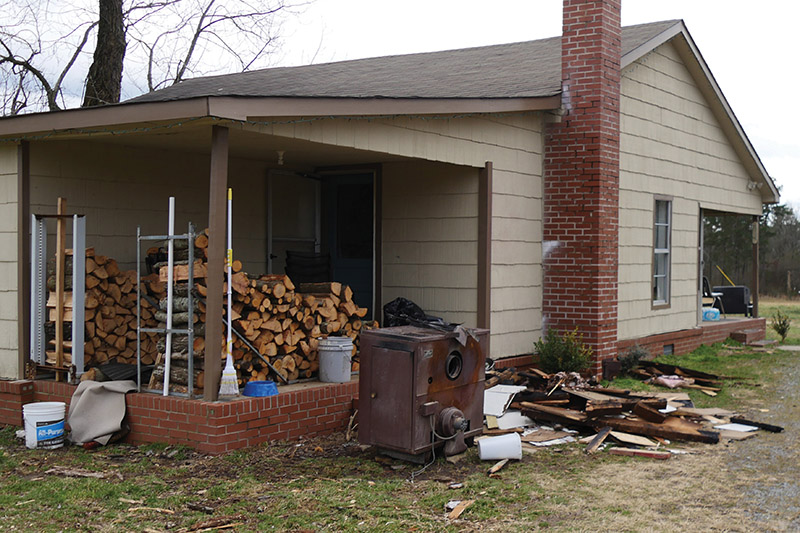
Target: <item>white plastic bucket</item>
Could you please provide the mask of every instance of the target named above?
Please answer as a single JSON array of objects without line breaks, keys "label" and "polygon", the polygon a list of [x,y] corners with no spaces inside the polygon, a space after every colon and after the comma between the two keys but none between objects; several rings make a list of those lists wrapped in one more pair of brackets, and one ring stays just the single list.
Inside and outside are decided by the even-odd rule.
[{"label": "white plastic bucket", "polygon": [[328,337],[319,341],[319,378],[321,382],[342,383],[351,381],[351,360],[353,345],[351,338],[346,337]]},{"label": "white plastic bucket", "polygon": [[65,402],[37,402],[23,405],[23,414],[26,444],[28,449],[55,449],[63,446],[65,429]]},{"label": "white plastic bucket", "polygon": [[521,439],[519,434],[515,432],[500,436],[483,438],[477,441],[479,457],[482,460],[493,460],[512,459],[521,460],[522,456]]}]

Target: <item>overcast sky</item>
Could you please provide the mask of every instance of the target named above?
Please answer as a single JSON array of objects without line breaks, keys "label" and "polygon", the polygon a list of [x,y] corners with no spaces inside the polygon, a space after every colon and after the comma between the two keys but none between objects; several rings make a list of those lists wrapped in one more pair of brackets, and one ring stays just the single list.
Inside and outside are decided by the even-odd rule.
[{"label": "overcast sky", "polygon": [[[800,18],[800,3],[792,0],[671,0],[667,1],[623,0],[622,23],[626,25],[672,19],[683,20],[770,175],[782,189],[782,200],[800,210],[800,121],[800,32],[796,23]],[[401,2],[385,2],[377,0],[315,0],[297,19],[287,21],[283,28],[285,39],[277,64],[285,66],[524,41],[559,35],[561,31],[561,0],[428,0],[405,0]]]}]

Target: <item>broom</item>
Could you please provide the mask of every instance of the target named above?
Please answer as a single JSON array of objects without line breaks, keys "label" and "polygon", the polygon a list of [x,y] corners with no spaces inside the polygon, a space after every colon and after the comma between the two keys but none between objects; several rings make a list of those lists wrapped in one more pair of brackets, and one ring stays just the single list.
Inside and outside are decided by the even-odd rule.
[{"label": "broom", "polygon": [[232,336],[232,264],[233,260],[232,243],[232,189],[228,188],[227,233],[227,237],[228,245],[226,257],[227,275],[227,318],[226,363],[222,375],[220,385],[219,396],[239,396],[239,391],[236,371],[233,365],[232,350],[233,341]]}]

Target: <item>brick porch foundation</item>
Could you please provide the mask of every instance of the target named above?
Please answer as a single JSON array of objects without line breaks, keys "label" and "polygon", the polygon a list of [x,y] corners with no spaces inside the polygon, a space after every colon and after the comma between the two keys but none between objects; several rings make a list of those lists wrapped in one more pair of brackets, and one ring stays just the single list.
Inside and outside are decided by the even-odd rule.
[{"label": "brick porch foundation", "polygon": [[[198,399],[167,397],[150,393],[130,393],[126,395],[127,419],[131,430],[125,442],[136,444],[156,442],[185,445],[207,453],[216,454],[278,440],[294,440],[300,437],[328,434],[345,429],[353,410],[353,401],[358,392],[358,380],[343,384],[309,383],[281,387],[277,396],[258,398],[245,397],[225,402],[208,402]],[[32,402],[47,401],[62,401],[68,406],[76,386],[50,381],[0,381],[0,424],[22,426],[22,405]]]}]

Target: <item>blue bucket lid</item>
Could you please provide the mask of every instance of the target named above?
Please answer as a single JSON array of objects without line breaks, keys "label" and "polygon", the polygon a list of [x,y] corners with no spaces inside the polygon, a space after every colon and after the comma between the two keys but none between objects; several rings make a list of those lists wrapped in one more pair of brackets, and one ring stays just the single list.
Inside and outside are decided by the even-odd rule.
[{"label": "blue bucket lid", "polygon": [[251,381],[246,383],[242,393],[244,396],[255,397],[262,397],[276,395],[278,394],[277,385],[272,381]]}]

